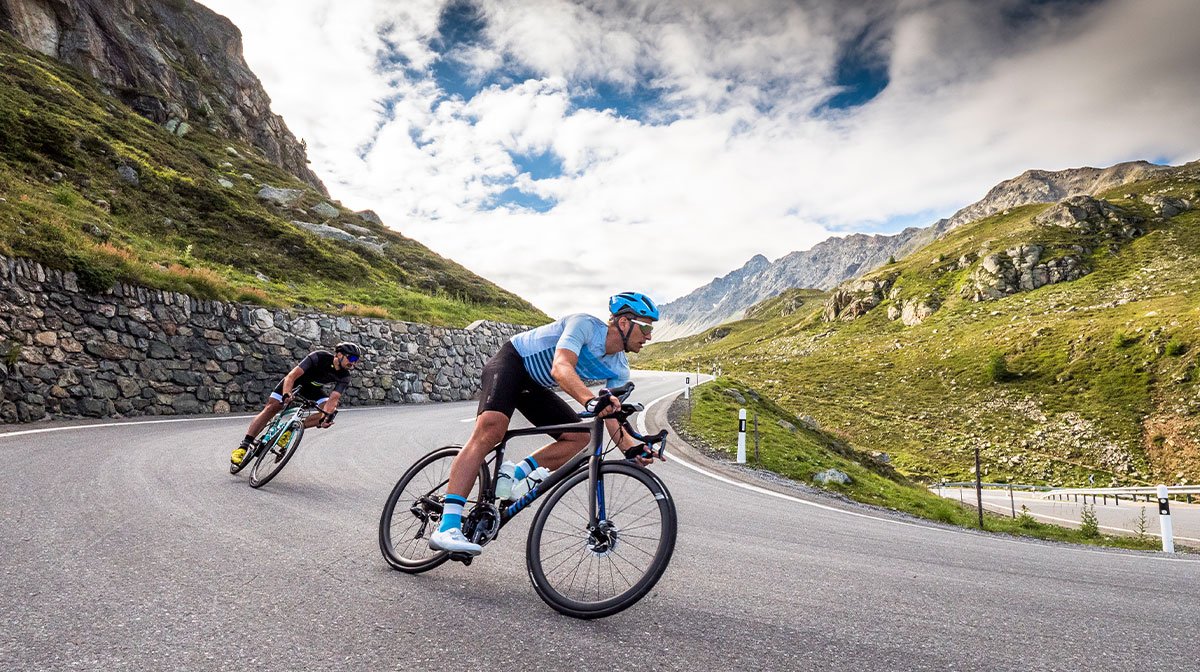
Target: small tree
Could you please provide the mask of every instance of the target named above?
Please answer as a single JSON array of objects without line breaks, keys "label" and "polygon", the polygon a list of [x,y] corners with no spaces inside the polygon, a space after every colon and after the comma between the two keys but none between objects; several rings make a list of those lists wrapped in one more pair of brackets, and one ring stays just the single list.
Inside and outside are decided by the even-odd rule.
[{"label": "small tree", "polygon": [[1139,514],[1138,518],[1134,520],[1134,530],[1139,541],[1145,541],[1147,537],[1148,523],[1145,506],[1139,509]]},{"label": "small tree", "polygon": [[1008,368],[1005,354],[1000,352],[996,352],[991,355],[985,368],[986,375],[989,380],[997,383],[1009,381],[1015,379],[1015,374]]},{"label": "small tree", "polygon": [[1021,507],[1021,511],[1016,520],[1018,526],[1024,529],[1032,529],[1037,525],[1036,520],[1030,512],[1027,506],[1023,504]]},{"label": "small tree", "polygon": [[1096,538],[1100,536],[1098,520],[1094,509],[1094,505],[1085,504],[1082,508],[1080,529],[1082,534],[1085,538],[1092,539]]}]

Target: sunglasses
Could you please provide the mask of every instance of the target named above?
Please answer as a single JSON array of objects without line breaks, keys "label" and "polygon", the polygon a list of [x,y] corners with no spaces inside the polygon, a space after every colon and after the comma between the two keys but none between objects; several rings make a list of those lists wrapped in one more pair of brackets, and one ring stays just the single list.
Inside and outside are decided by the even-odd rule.
[{"label": "sunglasses", "polygon": [[349,363],[356,363],[359,359],[359,357],[346,354],[344,354],[344,356]]},{"label": "sunglasses", "polygon": [[628,318],[630,322],[637,325],[640,329],[643,335],[649,336],[655,327],[652,323],[646,322],[631,318]]}]

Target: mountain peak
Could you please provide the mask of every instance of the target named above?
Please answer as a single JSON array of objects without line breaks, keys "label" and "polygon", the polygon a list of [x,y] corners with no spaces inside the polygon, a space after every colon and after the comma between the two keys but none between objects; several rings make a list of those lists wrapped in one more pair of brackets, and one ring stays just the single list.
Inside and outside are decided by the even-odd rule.
[{"label": "mountain peak", "polygon": [[984,198],[925,228],[911,227],[892,235],[856,233],[828,239],[805,251],[790,252],[772,264],[759,254],[739,269],[663,306],[663,318],[656,334],[661,341],[693,334],[723,322],[742,317],[751,306],[793,288],[829,289],[881,266],[891,258],[900,258],[926,245],[959,226],[1020,205],[1056,202],[1073,196],[1093,195],[1171,168],[1144,161],[1130,161],[1103,168],[1084,167],[1054,171],[1031,169],[998,184],[988,191]]}]

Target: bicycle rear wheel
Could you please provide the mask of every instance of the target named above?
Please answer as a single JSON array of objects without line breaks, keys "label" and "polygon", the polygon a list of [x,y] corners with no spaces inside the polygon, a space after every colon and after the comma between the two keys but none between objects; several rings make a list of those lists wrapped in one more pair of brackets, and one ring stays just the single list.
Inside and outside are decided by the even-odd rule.
[{"label": "bicycle rear wheel", "polygon": [[[428,548],[430,534],[437,531],[441,521],[442,505],[447,489],[451,464],[462,448],[458,446],[447,446],[433,451],[421,458],[408,469],[394,487],[385,504],[379,524],[379,547],[386,561],[395,569],[409,573],[420,573],[437,567],[449,558],[449,553]],[[484,462],[480,467],[476,484],[468,495],[466,508],[468,512],[478,500],[478,494],[490,478]]]},{"label": "bicycle rear wheel", "polygon": [[262,487],[276,476],[296,452],[304,431],[303,422],[296,420],[276,435],[270,443],[261,447],[251,470],[249,482],[250,486],[254,488]]},{"label": "bicycle rear wheel", "polygon": [[677,532],[677,519],[675,505],[663,483],[642,467],[626,463],[604,462],[599,470],[604,512],[596,529],[589,529],[589,503],[594,495],[588,486],[588,469],[583,469],[556,488],[538,511],[530,530],[527,546],[527,568],[538,595],[555,610],[572,617],[587,619],[609,616],[628,608],[647,594],[662,576],[672,556]]}]

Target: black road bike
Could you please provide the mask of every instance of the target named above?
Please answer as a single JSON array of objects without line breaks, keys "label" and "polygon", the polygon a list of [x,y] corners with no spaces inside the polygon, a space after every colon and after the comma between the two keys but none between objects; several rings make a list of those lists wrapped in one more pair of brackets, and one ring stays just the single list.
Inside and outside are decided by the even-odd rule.
[{"label": "black road bike", "polygon": [[[629,417],[643,408],[640,404],[622,404],[620,410],[601,418],[610,394],[624,400],[634,388],[632,383],[610,391],[602,391],[577,423],[509,430],[481,467],[465,508],[461,530],[472,542],[486,546],[512,518],[536,500],[546,497],[529,529],[526,547],[527,570],[536,592],[550,607],[569,616],[586,619],[605,617],[624,610],[645,596],[662,576],[673,554],[677,531],[676,506],[666,486],[656,474],[632,461],[634,456],[661,458],[666,449],[667,430],[651,436],[640,435],[629,425]],[[433,550],[428,545],[429,536],[439,528],[451,464],[462,448],[448,445],[428,453],[411,466],[394,487],[384,506],[378,529],[381,554],[394,569],[413,574],[430,570],[451,559],[470,565],[470,554]],[[498,502],[494,491],[508,440],[517,436],[590,432],[590,445],[515,501]],[[604,420],[617,419],[624,431],[643,443],[618,459],[605,459]]]},{"label": "black road bike", "polygon": [[307,418],[314,414],[328,415],[311,400],[301,397],[294,397],[265,427],[247,451],[240,464],[230,466],[230,473],[235,474],[251,465],[249,483],[252,488],[262,487],[277,475],[296,452],[305,430],[304,423]]}]

